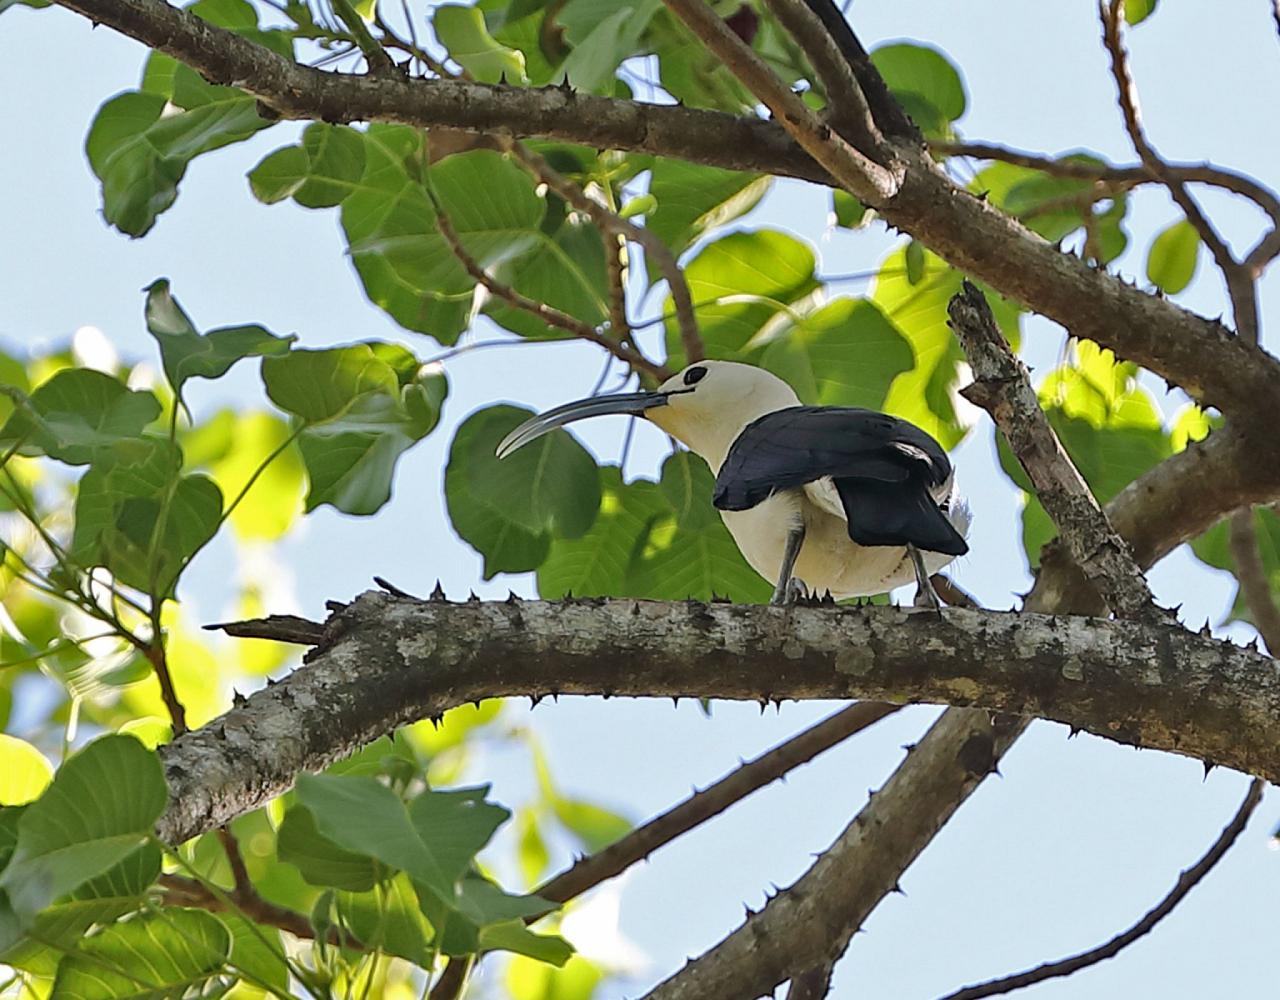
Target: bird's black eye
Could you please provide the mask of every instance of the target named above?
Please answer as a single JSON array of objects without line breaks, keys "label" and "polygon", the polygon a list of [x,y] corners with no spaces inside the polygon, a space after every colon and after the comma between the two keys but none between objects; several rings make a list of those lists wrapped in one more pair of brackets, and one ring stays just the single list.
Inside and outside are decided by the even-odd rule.
[{"label": "bird's black eye", "polygon": [[707,373],[707,369],[702,366],[695,366],[690,368],[684,373],[683,380],[685,385],[693,385],[701,380]]}]

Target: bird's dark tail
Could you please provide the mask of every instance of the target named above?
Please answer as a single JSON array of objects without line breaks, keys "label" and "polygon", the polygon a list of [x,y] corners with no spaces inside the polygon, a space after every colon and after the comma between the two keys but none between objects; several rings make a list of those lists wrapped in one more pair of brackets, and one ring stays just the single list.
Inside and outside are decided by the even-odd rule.
[{"label": "bird's dark tail", "polygon": [[902,546],[910,543],[922,550],[959,556],[968,553],[967,543],[930,496],[922,484],[918,490],[907,491],[902,483],[886,483],[856,479],[836,479],[835,484],[845,510],[850,538],[861,546]]}]

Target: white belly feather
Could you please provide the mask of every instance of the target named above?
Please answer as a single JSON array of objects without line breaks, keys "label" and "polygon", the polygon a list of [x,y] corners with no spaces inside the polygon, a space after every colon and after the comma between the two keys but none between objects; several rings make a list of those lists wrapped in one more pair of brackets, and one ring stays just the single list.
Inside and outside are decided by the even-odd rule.
[{"label": "white belly feather", "polygon": [[[721,516],[747,562],[766,580],[777,583],[787,536],[792,527],[803,520],[806,534],[793,574],[818,596],[828,591],[837,599],[879,594],[915,580],[912,563],[905,547],[885,546],[862,547],[850,539],[842,505],[829,479],[809,484],[801,490],[789,490],[777,493],[751,509],[740,511],[721,511]],[[963,535],[969,524],[968,510],[960,503],[954,503],[948,517]],[[954,559],[943,553],[923,552],[924,560],[930,573],[936,572]]]}]

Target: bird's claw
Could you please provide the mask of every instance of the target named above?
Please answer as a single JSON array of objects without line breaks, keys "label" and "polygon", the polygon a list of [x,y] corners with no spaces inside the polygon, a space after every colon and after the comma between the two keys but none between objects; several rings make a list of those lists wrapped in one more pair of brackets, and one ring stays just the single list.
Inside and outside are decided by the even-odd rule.
[{"label": "bird's claw", "polygon": [[801,580],[792,576],[788,581],[786,585],[777,587],[769,603],[773,606],[789,606],[807,600],[810,596],[808,586]]}]

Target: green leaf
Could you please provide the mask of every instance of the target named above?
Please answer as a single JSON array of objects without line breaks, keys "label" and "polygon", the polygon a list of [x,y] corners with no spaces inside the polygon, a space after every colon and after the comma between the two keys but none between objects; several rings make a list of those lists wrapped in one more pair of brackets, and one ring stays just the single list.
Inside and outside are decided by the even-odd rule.
[{"label": "green leaf", "polygon": [[881,410],[893,379],[915,368],[915,359],[911,345],[873,302],[843,298],[828,303],[772,336],[759,358],[759,363],[791,384],[804,403],[820,405],[857,406]]},{"label": "green leaf", "polygon": [[232,937],[226,926],[216,917],[206,911],[171,908],[160,912],[144,914],[133,920],[109,926],[100,933],[85,939],[77,953],[68,956],[60,965],[49,1000],[137,1000],[184,995],[187,990],[200,987],[223,969],[231,953]]},{"label": "green leaf", "polygon": [[4,963],[41,976],[52,977],[58,965],[59,951],[72,951],[94,925],[106,924],[143,907],[146,891],[159,875],[162,867],[161,852],[154,844],[146,844],[103,874],[81,885],[70,896],[43,909],[36,917],[27,935],[18,945],[0,954]]},{"label": "green leaf", "polygon": [[214,379],[222,376],[238,361],[244,358],[286,354],[295,337],[279,338],[261,326],[251,325],[217,329],[205,335],[199,333],[173,297],[167,279],[159,279],[148,287],[144,316],[148,330],[159,343],[166,376],[176,393],[180,394],[184,383],[192,377]]},{"label": "green leaf", "polygon": [[290,971],[280,930],[274,927],[255,924],[234,911],[219,913],[218,919],[229,931],[232,939],[229,964],[258,983],[268,986],[287,996],[290,978]]},{"label": "green leaf", "polygon": [[640,39],[656,11],[661,8],[661,0],[641,0],[619,7],[611,0],[570,0],[557,16],[557,22],[564,25],[566,38],[574,45],[561,67],[557,80],[566,80],[573,89],[579,91],[612,94],[615,74],[619,66],[638,51]]},{"label": "green leaf", "polygon": [[158,216],[175,201],[178,186],[190,161],[196,156],[249,137],[271,124],[258,116],[255,99],[242,91],[205,84],[193,71],[181,65],[175,70],[172,96],[132,90],[111,99],[100,108],[86,140],[86,151],[91,167],[102,184],[103,212],[107,221],[130,236],[142,236],[151,229]]},{"label": "green leaf", "polygon": [[277,406],[309,423],[318,423],[333,420],[345,415],[356,399],[367,393],[393,394],[400,388],[394,369],[377,357],[368,343],[346,347],[318,350],[293,350],[282,357],[266,359],[262,366],[262,376],[268,396]]},{"label": "green leaf", "polygon": [[301,145],[284,147],[268,155],[249,174],[251,189],[260,201],[271,204],[292,196],[299,205],[314,209],[339,205],[360,183],[366,163],[365,137],[353,128],[316,122],[306,127]]},{"label": "green leaf", "polygon": [[677,450],[663,462],[660,477],[660,490],[675,513],[678,527],[695,531],[702,530],[719,520],[719,515],[709,501],[714,489],[714,478],[706,462],[700,457],[686,450]]},{"label": "green leaf", "polygon": [[485,557],[485,579],[499,572],[522,572],[537,568],[547,556],[551,532],[567,538],[579,538],[591,528],[600,506],[600,486],[594,458],[565,431],[559,430],[542,437],[500,462],[493,453],[504,436],[530,415],[530,411],[505,405],[477,411],[460,426],[452,445],[445,477],[445,491],[451,520],[457,533]]},{"label": "green leaf", "polygon": [[590,530],[578,539],[554,537],[548,554],[537,567],[538,593],[545,599],[555,599],[571,594],[578,596],[624,596],[631,565],[652,522],[659,517],[670,513],[670,506],[655,483],[645,480],[624,484],[618,466],[604,466],[599,469],[601,496],[599,512]]},{"label": "green leaf", "polygon": [[442,905],[452,908],[457,904],[457,884],[474,860],[474,856],[488,841],[497,827],[510,815],[506,809],[482,801],[487,788],[446,792],[424,791],[406,807],[394,793],[375,778],[364,776],[302,775],[298,783],[298,799],[310,810],[320,833],[342,849],[374,857],[391,868],[401,870],[430,891]]},{"label": "green leaf", "polygon": [[[654,158],[648,192],[657,201],[657,207],[646,221],[646,226],[664,241],[675,255],[679,255],[697,239],[739,218],[754,208],[772,184],[772,177],[693,164],[686,161],[664,158]],[[656,278],[659,273],[652,261],[647,261],[651,277]]]},{"label": "green leaf", "polygon": [[[359,187],[342,202],[342,217],[351,255],[370,299],[406,328],[429,334],[442,343],[451,344],[466,326],[476,283],[437,229],[434,209],[424,187],[425,152],[420,133],[399,126],[374,126],[365,133],[366,165]],[[494,268],[548,242],[541,229],[546,203],[535,191],[531,178],[507,159],[489,150],[450,155],[430,168],[430,182],[449,215],[461,244],[481,268]]]},{"label": "green leaf", "polygon": [[1136,25],[1142,22],[1154,12],[1159,0],[1123,0],[1122,10],[1125,20],[1131,25]]},{"label": "green leaf", "polygon": [[738,603],[761,603],[770,597],[773,588],[747,564],[721,520],[710,520],[702,530],[694,531],[680,528],[673,513],[653,522],[628,576],[625,590],[628,596],[657,600],[682,600],[690,598],[707,601],[717,597],[726,597]]},{"label": "green leaf", "polygon": [[[363,942],[376,942],[383,951],[400,957],[422,967],[430,968],[433,963],[433,928],[424,917],[413,882],[403,873],[382,884],[378,892],[356,893],[339,893],[337,897],[338,910],[346,926]],[[440,913],[452,912],[439,903]],[[423,888],[423,895],[434,900],[430,892]]]},{"label": "green leaf", "polygon": [[38,798],[50,783],[53,773],[52,766],[44,755],[28,742],[6,734],[0,734],[0,805],[7,806],[21,805]]},{"label": "green leaf", "polygon": [[110,524],[96,540],[96,545],[81,544],[76,556],[89,565],[100,565],[109,569],[121,583],[157,597],[170,596],[187,564],[213,537],[221,522],[223,497],[215,481],[201,474],[181,476],[172,487],[162,531],[159,530],[164,502],[163,495],[120,497],[91,469],[81,482],[76,511],[93,511],[94,523],[109,508]]},{"label": "green leaf", "polygon": [[930,47],[906,43],[881,46],[871,53],[872,61],[892,91],[927,136],[944,136],[950,133],[949,125],[964,114],[967,102],[964,86],[958,71],[944,54]]},{"label": "green leaf", "polygon": [[558,935],[534,934],[521,919],[485,926],[479,934],[479,947],[488,950],[502,950],[524,955],[561,968],[574,955],[574,949],[566,940]]},{"label": "green leaf", "polygon": [[455,879],[461,878],[471,866],[475,856],[489,841],[496,830],[512,815],[507,809],[484,800],[491,787],[485,786],[447,791],[427,790],[417,795],[408,805],[410,818],[422,839],[429,844],[447,875]]},{"label": "green leaf", "polygon": [[1190,223],[1184,220],[1171,225],[1155,237],[1148,254],[1146,269],[1149,280],[1167,295],[1179,293],[1188,286],[1195,274],[1200,243],[1199,235]]},{"label": "green leaf", "polygon": [[115,377],[88,368],[66,368],[57,372],[17,406],[0,431],[0,444],[7,447],[18,441],[24,442],[18,453],[29,455],[46,455],[72,465],[83,465],[90,462],[96,450],[125,438],[136,438],[161,412],[160,404],[150,392],[129,389]]},{"label": "green leaf", "polygon": [[558,821],[577,838],[588,853],[596,853],[630,833],[634,825],[623,816],[594,803],[557,796],[553,799],[552,807]]},{"label": "green leaf", "polygon": [[401,455],[434,428],[448,387],[442,372],[430,372],[423,380],[400,389],[393,396],[374,391],[358,396],[344,414],[336,419],[308,426],[299,437],[299,445],[310,483],[306,501],[307,512],[327,503],[346,513],[360,515],[374,514],[390,499],[395,467]]},{"label": "green leaf", "polygon": [[[292,447],[285,448],[262,470],[262,463],[286,443],[292,432],[288,424],[276,416],[262,412],[236,413],[225,409],[213,419],[227,435],[227,447],[209,462],[209,470],[227,497],[238,497],[256,472],[257,478],[230,516],[230,522],[239,537],[246,539],[275,540],[284,535],[302,512],[305,483],[305,469],[299,450]],[[192,446],[187,443],[187,460],[192,460]]]},{"label": "green leaf", "polygon": [[[769,230],[735,232],[705,246],[686,267],[686,275],[708,357],[734,359],[760,330],[790,303],[813,291],[815,259],[811,248],[785,233]],[[684,364],[678,326],[673,318],[667,322],[667,348],[671,367],[679,368]],[[669,295],[663,312],[669,315],[675,311]]]},{"label": "green leaf", "polygon": [[528,84],[523,53],[500,44],[488,34],[482,13],[474,7],[450,4],[435,7],[432,24],[438,40],[448,51],[450,56],[480,82],[493,84],[503,80],[512,84]]},{"label": "green leaf", "polygon": [[304,775],[299,776],[297,787],[298,800],[311,812],[319,832],[334,844],[348,851],[371,856],[396,870],[402,870],[426,887],[447,905],[452,905],[456,894],[455,878],[451,876],[411,822],[403,802],[386,786],[373,777],[358,775]]},{"label": "green leaf", "polygon": [[[592,224],[567,218],[549,240],[541,241],[541,248],[496,268],[496,277],[528,297],[556,308],[594,326],[600,324],[608,315],[607,276],[603,244],[598,230]],[[551,326],[529,312],[508,305],[499,297],[489,297],[484,312],[502,326],[524,337],[565,338],[573,336],[558,327]]]},{"label": "green leaf", "polygon": [[326,886],[353,892],[364,892],[372,889],[378,880],[378,865],[369,855],[345,850],[321,834],[310,811],[305,806],[295,805],[286,813],[278,831],[276,848],[280,860],[294,865],[309,884],[322,887]]},{"label": "green leaf", "polygon": [[26,920],[61,896],[107,870],[144,844],[167,802],[167,787],[158,757],[129,736],[108,735],[97,740],[72,757],[58,770],[51,785],[40,799],[26,807],[18,823],[18,842],[7,867],[0,874],[0,889],[4,889],[15,912]]},{"label": "green leaf", "polygon": [[874,213],[855,197],[847,192],[837,188],[832,190],[833,204],[833,211],[837,225],[851,229],[857,229],[862,228],[874,218]]}]

